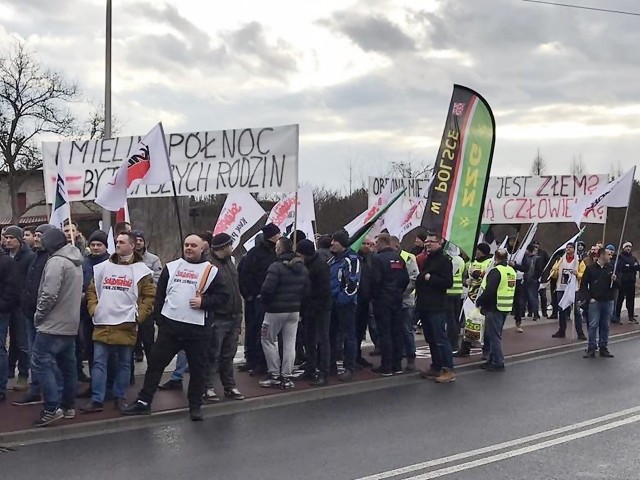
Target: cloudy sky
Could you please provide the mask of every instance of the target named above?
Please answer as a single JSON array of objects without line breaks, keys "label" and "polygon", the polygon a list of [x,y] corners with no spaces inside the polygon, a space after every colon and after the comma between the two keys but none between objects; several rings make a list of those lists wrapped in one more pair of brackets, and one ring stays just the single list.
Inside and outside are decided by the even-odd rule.
[{"label": "cloudy sky", "polygon": [[[637,161],[640,131],[640,18],[526,3],[520,0],[237,0],[232,2],[113,0],[113,109],[122,126],[120,134],[144,134],[154,122],[162,120],[168,133],[300,123],[301,177],[305,182],[345,189],[351,165],[355,184],[373,174],[384,174],[392,161],[411,161],[417,169],[435,159],[453,83],[460,83],[478,90],[492,105],[497,121],[497,140],[492,175],[528,174],[538,148],[547,164],[548,173],[569,174],[572,158],[581,157],[588,173],[608,173],[615,164],[627,169]],[[87,117],[91,103],[98,104],[104,96],[104,60],[105,0],[0,0],[0,45],[5,46],[11,37],[22,38],[44,64],[79,82],[86,102],[73,107],[79,117]],[[565,0],[569,3],[640,12],[638,0]]]}]

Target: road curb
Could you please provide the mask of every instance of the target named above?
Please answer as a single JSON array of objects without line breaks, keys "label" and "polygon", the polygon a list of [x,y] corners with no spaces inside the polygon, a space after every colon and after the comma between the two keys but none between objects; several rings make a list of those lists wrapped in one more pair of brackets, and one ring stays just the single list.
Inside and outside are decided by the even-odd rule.
[{"label": "road curb", "polygon": [[[238,401],[228,401],[214,405],[203,405],[204,418],[212,418],[319,400],[344,396],[425,382],[417,373],[368,380],[264,396]],[[187,417],[188,408],[182,408],[173,410],[161,411],[148,416],[125,417],[68,425],[56,426],[52,428],[33,429],[4,433],[0,433],[0,447],[13,447],[66,440],[154,427],[167,426],[178,421],[184,421]],[[506,359],[516,363],[544,355],[570,353],[584,348],[584,344],[572,343],[510,355]],[[640,335],[640,331],[633,331],[610,336],[610,340],[623,341]],[[457,367],[456,371],[466,373],[477,368],[483,361],[476,361]]]}]

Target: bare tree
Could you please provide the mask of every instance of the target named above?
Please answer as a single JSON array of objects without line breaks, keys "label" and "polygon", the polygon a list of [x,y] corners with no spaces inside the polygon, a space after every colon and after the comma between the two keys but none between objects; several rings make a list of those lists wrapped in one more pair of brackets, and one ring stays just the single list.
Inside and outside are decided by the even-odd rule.
[{"label": "bare tree", "polygon": [[538,149],[536,157],[534,158],[531,170],[531,174],[537,176],[545,174],[546,170],[546,162],[542,156],[539,149]]},{"label": "bare tree", "polygon": [[573,156],[572,161],[570,167],[570,173],[575,176],[585,175],[584,174],[585,170],[585,166],[583,161],[582,159],[582,155],[579,155],[577,158]]},{"label": "bare tree", "polygon": [[[90,140],[99,140],[104,138],[105,130],[105,112],[103,104],[95,105],[78,133],[78,138],[88,138]],[[121,129],[121,125],[118,119],[112,117],[111,133],[113,137],[117,136]]]},{"label": "bare tree", "polygon": [[17,222],[22,214],[18,205],[18,191],[31,172],[41,167],[42,162],[36,142],[38,135],[50,133],[62,136],[72,135],[75,130],[75,120],[66,107],[66,103],[75,100],[78,94],[77,84],[67,82],[60,73],[45,69],[25,47],[23,43],[17,41],[4,56],[0,56],[0,171],[8,173],[8,183],[12,213],[12,221]]}]

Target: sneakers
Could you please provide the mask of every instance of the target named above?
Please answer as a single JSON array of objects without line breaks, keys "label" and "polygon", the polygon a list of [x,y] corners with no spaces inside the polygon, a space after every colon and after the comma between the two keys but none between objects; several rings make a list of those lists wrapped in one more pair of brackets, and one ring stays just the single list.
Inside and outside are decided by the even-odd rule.
[{"label": "sneakers", "polygon": [[431,367],[428,370],[420,372],[420,376],[424,379],[433,379],[438,377],[441,375],[441,371],[436,370]]},{"label": "sneakers", "polygon": [[436,383],[450,383],[455,381],[456,376],[454,371],[449,369],[443,369],[440,375],[434,379]]},{"label": "sneakers", "polygon": [[205,403],[216,403],[220,401],[220,399],[213,388],[207,388],[205,394],[203,395],[203,399]]},{"label": "sneakers", "polygon": [[13,402],[12,404],[15,406],[21,406],[32,405],[42,403],[42,399],[41,395],[37,394],[33,394],[27,393],[23,398]]},{"label": "sneakers", "polygon": [[151,407],[149,403],[138,400],[132,404],[126,406],[119,412],[123,415],[127,416],[146,415],[150,415],[151,411]]},{"label": "sneakers", "polygon": [[231,388],[225,388],[224,391],[224,396],[227,398],[234,400],[243,400],[246,398],[245,397],[237,388],[233,387]]},{"label": "sneakers", "polygon": [[282,377],[281,383],[281,387],[286,390],[288,390],[293,389],[295,385],[293,381],[292,382],[292,378],[287,376],[288,377]]},{"label": "sneakers", "polygon": [[591,358],[595,358],[595,350],[592,350],[588,349],[583,357],[584,358],[586,359]]},{"label": "sneakers", "polygon": [[610,353],[607,347],[602,347],[601,349],[600,347],[599,353],[600,357],[607,358],[614,358],[614,355]]},{"label": "sneakers", "polygon": [[379,375],[383,377],[389,377],[393,375],[393,372],[390,370],[383,370],[382,367],[378,367],[373,369],[372,368],[372,373]]},{"label": "sneakers", "polygon": [[353,379],[353,372],[349,370],[345,370],[344,372],[339,375],[338,376],[338,380],[342,382],[351,382]]},{"label": "sneakers", "polygon": [[92,401],[85,405],[86,406],[80,408],[80,412],[83,414],[88,414],[102,412],[104,407],[103,403],[101,403]]},{"label": "sneakers", "polygon": [[556,332],[556,333],[552,335],[552,338],[558,338],[562,339],[566,338],[566,337],[565,333],[560,332]]},{"label": "sneakers", "polygon": [[633,324],[637,324],[640,322],[634,318],[629,318],[628,323]]},{"label": "sneakers", "polygon": [[64,419],[74,419],[76,415],[76,413],[75,409],[71,408],[63,408],[62,410]]},{"label": "sneakers", "polygon": [[194,406],[189,408],[189,413],[191,421],[196,422],[203,421],[204,417],[200,406]]},{"label": "sneakers", "polygon": [[281,383],[280,379],[276,376],[270,375],[267,379],[259,381],[259,386],[265,388],[269,388],[278,387],[282,384]]},{"label": "sneakers", "polygon": [[28,391],[29,386],[28,383],[28,378],[23,377],[19,376],[17,381],[13,389],[14,391],[19,392],[23,392]]},{"label": "sneakers", "polygon": [[35,421],[33,425],[36,427],[43,427],[48,425],[63,418],[64,416],[63,410],[59,408],[54,411],[43,410],[40,415],[39,419]]},{"label": "sneakers", "polygon": [[329,384],[327,377],[321,374],[318,374],[314,380],[308,383],[312,386],[315,387],[321,387],[328,386]]},{"label": "sneakers", "polygon": [[522,327],[518,326],[517,326],[515,330],[518,333],[523,333],[523,331],[524,331]]},{"label": "sneakers", "polygon": [[165,391],[176,390],[183,390],[183,384],[182,380],[170,380],[158,386],[159,390]]}]

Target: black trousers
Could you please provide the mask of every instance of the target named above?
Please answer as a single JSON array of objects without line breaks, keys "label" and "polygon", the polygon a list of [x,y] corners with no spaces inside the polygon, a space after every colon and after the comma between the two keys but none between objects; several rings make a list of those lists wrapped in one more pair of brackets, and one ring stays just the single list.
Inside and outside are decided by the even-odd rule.
[{"label": "black trousers", "polygon": [[209,347],[206,380],[206,388],[214,388],[215,374],[219,373],[221,383],[224,388],[235,388],[236,384],[234,376],[233,362],[237,352],[241,321],[241,315],[228,318],[216,318],[214,322],[213,333]]},{"label": "black trousers", "polygon": [[360,300],[359,298],[356,311],[356,331],[357,349],[356,358],[361,358],[362,356],[361,346],[366,337],[367,328],[369,332],[372,341],[376,349],[379,349],[379,335],[374,316],[371,313],[369,300]]},{"label": "black trousers", "polygon": [[317,370],[325,377],[329,376],[330,362],[330,334],[331,312],[330,310],[305,309],[302,313],[302,325],[304,326],[306,361],[306,372],[313,373]]},{"label": "black trousers", "polygon": [[454,351],[458,350],[461,328],[461,320],[462,300],[460,295],[447,295],[447,335],[453,352]]},{"label": "black trousers", "polygon": [[523,295],[524,291],[523,283],[517,280],[514,295],[514,299],[512,307],[512,313],[515,319],[516,325],[519,326],[521,325],[522,319],[525,313],[525,304]]},{"label": "black trousers", "polygon": [[542,316],[546,318],[548,315],[548,305],[547,290],[548,289],[544,288],[539,290],[540,308]]},{"label": "black trousers", "polygon": [[190,377],[187,395],[190,407],[202,406],[202,398],[205,392],[207,359],[207,355],[211,340],[211,329],[207,329],[208,334],[204,334],[200,337],[186,338],[174,335],[160,327],[157,340],[148,358],[148,365],[143,387],[139,394],[138,398],[144,402],[151,403],[166,368],[180,350],[184,350],[189,364]]},{"label": "black trousers", "polygon": [[133,353],[142,353],[144,350],[144,354],[148,357],[153,347],[155,340],[155,319],[153,311],[143,323],[138,324],[137,342]]},{"label": "black trousers", "polygon": [[401,310],[401,298],[399,302],[393,305],[386,302],[373,302],[374,315],[378,329],[381,358],[381,368],[383,372],[402,371],[402,362],[404,350],[403,321]]},{"label": "black trousers", "polygon": [[618,294],[615,313],[615,317],[619,319],[621,315],[623,303],[626,301],[626,307],[628,314],[630,320],[633,320],[634,311],[635,307],[635,281],[633,282],[622,282]]}]

